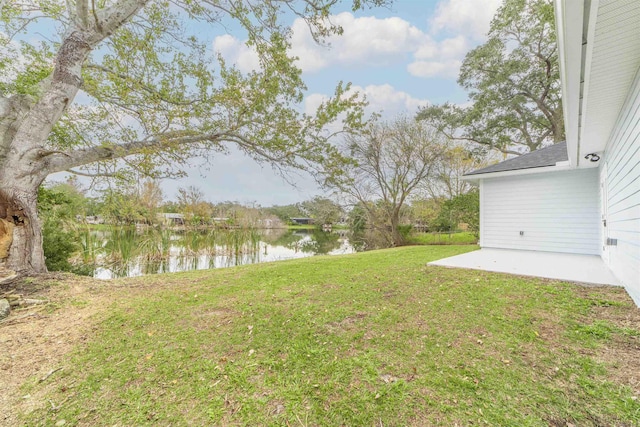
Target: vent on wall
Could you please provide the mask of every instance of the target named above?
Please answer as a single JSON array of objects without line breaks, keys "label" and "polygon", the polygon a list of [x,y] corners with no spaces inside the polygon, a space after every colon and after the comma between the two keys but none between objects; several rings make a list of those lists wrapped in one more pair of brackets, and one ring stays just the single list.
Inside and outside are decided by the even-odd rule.
[{"label": "vent on wall", "polygon": [[607,238],[606,241],[606,245],[609,246],[617,246],[617,239],[611,238]]}]

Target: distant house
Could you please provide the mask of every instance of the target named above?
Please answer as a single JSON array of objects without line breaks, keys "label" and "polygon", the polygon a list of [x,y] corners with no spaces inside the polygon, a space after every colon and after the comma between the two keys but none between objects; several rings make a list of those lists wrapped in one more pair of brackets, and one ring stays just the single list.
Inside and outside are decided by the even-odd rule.
[{"label": "distant house", "polygon": [[183,214],[175,213],[160,213],[159,212],[158,217],[164,225],[184,225],[185,223]]},{"label": "distant house", "polygon": [[83,217],[77,214],[76,219],[77,221],[86,223],[87,224],[91,224],[95,225],[100,224],[104,224],[105,222],[103,217],[98,215],[91,216],[87,216]]},{"label": "distant house", "polygon": [[636,303],[640,306],[640,0],[584,1],[556,0],[556,14],[560,59],[566,141],[465,175],[465,179],[478,182],[480,190],[480,247],[598,255],[627,290]]},{"label": "distant house", "polygon": [[314,223],[314,219],[312,218],[290,218],[291,222],[295,225],[313,225]]}]

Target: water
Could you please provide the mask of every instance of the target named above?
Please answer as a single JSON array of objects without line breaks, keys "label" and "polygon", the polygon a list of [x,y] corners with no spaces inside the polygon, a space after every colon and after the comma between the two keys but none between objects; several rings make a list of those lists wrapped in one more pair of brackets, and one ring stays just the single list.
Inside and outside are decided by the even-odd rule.
[{"label": "water", "polygon": [[355,252],[345,233],[339,232],[324,232],[317,230],[288,230],[282,229],[260,230],[202,230],[180,231],[160,229],[115,228],[109,231],[87,231],[81,234],[80,238],[83,248],[82,254],[74,262],[88,267],[88,273],[99,279],[111,279],[121,277],[134,277],[143,275],[219,268],[306,257],[322,254],[345,254]]}]

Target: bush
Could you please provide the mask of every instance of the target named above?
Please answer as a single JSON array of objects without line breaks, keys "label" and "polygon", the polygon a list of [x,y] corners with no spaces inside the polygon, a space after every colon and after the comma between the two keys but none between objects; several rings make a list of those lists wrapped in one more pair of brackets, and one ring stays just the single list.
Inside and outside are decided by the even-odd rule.
[{"label": "bush", "polygon": [[459,195],[450,200],[444,202],[438,216],[435,221],[434,225],[435,231],[452,231],[457,229],[460,223],[464,223],[468,224],[468,231],[472,232],[477,235],[479,228],[479,191],[474,189],[465,194]]},{"label": "bush", "polygon": [[43,223],[42,231],[43,235],[43,247],[45,258],[45,263],[49,271],[75,271],[68,259],[79,249],[76,234],[66,230],[63,224],[73,222],[77,213],[81,213],[81,196],[71,186],[61,184],[50,188],[40,187],[38,194],[38,201],[39,215]]},{"label": "bush", "polygon": [[398,225],[398,232],[402,240],[402,243],[408,242],[410,240],[410,236],[413,229],[413,226],[410,224],[406,225]]},{"label": "bush", "polygon": [[76,242],[76,238],[74,234],[63,230],[58,224],[48,219],[43,226],[43,246],[46,266],[49,271],[73,271],[73,268],[68,259],[79,249]]}]

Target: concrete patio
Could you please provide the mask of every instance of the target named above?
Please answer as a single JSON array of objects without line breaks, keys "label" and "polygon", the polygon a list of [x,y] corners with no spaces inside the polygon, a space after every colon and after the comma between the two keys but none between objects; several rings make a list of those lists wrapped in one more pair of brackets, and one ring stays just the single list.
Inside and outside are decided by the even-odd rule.
[{"label": "concrete patio", "polygon": [[539,277],[595,285],[607,285],[622,286],[599,256],[517,250],[483,248],[483,249],[431,262],[428,265],[473,269],[514,274],[519,275]]}]

